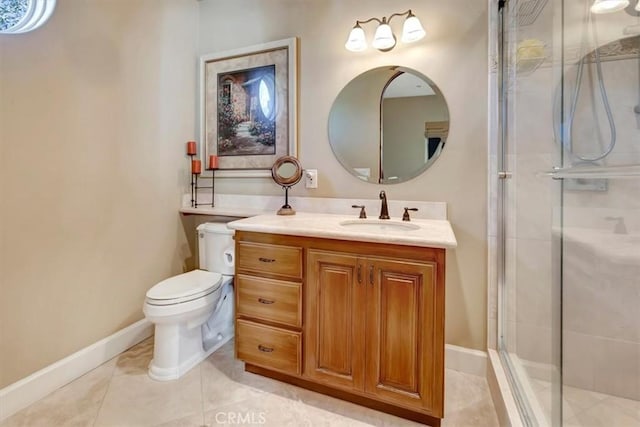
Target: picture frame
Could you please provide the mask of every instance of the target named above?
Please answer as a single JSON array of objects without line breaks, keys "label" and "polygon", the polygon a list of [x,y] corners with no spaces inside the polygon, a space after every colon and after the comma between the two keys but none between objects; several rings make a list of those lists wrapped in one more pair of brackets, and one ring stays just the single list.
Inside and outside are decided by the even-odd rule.
[{"label": "picture frame", "polygon": [[297,38],[290,38],[222,52],[202,55],[200,59],[200,139],[203,162],[211,155],[217,155],[219,167],[215,177],[270,177],[272,167],[276,159],[283,156],[297,156]]}]

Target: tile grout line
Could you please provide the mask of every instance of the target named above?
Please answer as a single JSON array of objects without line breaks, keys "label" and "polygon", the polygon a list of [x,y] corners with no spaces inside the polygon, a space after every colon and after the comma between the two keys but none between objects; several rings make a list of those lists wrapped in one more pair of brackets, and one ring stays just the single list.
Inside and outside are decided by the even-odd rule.
[{"label": "tile grout line", "polygon": [[200,389],[201,411],[201,417],[202,421],[201,425],[202,427],[206,427],[205,421],[204,400],[204,381],[203,377],[205,369],[202,369],[202,363],[206,361],[208,359],[206,359],[197,366],[200,370]]},{"label": "tile grout line", "polygon": [[[116,360],[110,376],[109,381],[101,400],[100,403],[99,407],[92,424],[92,427],[95,427],[101,411],[107,394],[111,386],[117,367],[117,360]],[[114,359],[119,359],[120,357],[123,353],[121,353],[114,357]]]}]

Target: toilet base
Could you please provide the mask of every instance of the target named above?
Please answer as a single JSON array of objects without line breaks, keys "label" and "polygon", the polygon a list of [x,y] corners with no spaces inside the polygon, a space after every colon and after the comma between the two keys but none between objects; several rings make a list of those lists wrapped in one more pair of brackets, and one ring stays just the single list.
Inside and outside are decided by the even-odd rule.
[{"label": "toilet base", "polygon": [[[234,332],[233,323],[223,331],[218,334],[219,337],[213,345],[207,350],[200,349],[187,359],[183,361],[177,366],[165,367],[158,366],[155,362],[155,358],[151,360],[148,369],[148,376],[154,380],[161,381],[168,381],[178,379],[194,367],[204,360],[234,337]],[[154,350],[154,354],[156,354],[155,349]]]}]

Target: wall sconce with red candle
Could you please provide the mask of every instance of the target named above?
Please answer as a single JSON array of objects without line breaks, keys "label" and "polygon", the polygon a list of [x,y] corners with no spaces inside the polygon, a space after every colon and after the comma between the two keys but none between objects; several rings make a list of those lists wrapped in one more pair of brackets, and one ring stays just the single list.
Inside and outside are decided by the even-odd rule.
[{"label": "wall sconce with red candle", "polygon": [[[191,161],[191,206],[196,208],[200,205],[205,205],[197,203],[198,189],[212,189],[210,206],[214,208],[214,194],[215,170],[218,169],[218,157],[214,155],[209,156],[208,170],[212,171],[212,176],[202,176],[202,160],[193,158],[197,155],[197,145],[196,141],[188,141],[186,144],[186,152]],[[205,179],[211,179],[212,183],[210,187],[202,187],[198,186],[198,178]]]}]

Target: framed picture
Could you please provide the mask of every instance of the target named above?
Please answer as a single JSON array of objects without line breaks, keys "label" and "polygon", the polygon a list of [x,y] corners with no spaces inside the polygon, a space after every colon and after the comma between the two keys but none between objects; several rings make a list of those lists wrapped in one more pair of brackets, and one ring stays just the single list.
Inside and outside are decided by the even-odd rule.
[{"label": "framed picture", "polygon": [[297,38],[291,38],[234,50],[204,55],[200,59],[200,119],[202,152],[205,160],[210,155],[217,155],[219,166],[216,177],[268,177],[276,159],[286,155],[297,156]]}]

